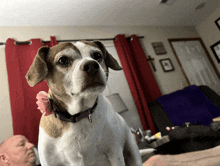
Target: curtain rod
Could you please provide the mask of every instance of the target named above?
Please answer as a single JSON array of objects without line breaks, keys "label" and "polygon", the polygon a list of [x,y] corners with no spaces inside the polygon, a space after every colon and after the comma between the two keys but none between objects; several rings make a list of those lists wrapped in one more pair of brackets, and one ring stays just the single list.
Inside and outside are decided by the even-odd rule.
[{"label": "curtain rod", "polygon": [[[67,40],[57,40],[57,42],[69,42],[84,41],[92,41],[96,40],[103,41],[111,40],[115,40],[115,38],[102,38],[100,39],[81,39]],[[16,45],[23,44],[30,44],[30,41],[27,41],[23,42],[15,42]],[[4,45],[7,43],[1,42],[0,41],[0,45]],[[40,41],[43,43],[47,43],[51,41],[49,41]],[[138,38],[144,38],[144,36],[138,36]],[[130,37],[125,38],[128,40],[129,40],[132,38]]]}]

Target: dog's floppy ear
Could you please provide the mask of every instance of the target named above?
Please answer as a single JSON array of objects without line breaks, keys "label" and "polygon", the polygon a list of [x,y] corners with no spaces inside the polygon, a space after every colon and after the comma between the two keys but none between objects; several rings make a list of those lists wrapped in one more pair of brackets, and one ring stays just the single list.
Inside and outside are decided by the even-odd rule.
[{"label": "dog's floppy ear", "polygon": [[122,67],[120,66],[119,65],[117,61],[116,62],[116,58],[115,60],[112,55],[108,52],[103,44],[99,41],[94,41],[94,43],[98,45],[105,54],[106,55],[105,60],[105,62],[107,66],[108,67],[114,70],[122,70]]},{"label": "dog's floppy ear", "polygon": [[26,77],[28,84],[32,87],[39,83],[45,79],[48,73],[48,70],[46,62],[46,57],[48,53],[50,48],[46,46],[44,46],[39,49],[37,54],[25,77]]}]

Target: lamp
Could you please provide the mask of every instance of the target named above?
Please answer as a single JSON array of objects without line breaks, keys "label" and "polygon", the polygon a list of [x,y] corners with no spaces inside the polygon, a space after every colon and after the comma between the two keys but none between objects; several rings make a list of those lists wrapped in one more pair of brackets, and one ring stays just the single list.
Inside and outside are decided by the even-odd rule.
[{"label": "lamp", "polygon": [[116,93],[106,96],[109,100],[113,106],[114,110],[118,113],[122,113],[128,111],[128,109],[125,104],[121,97],[120,97],[119,93]]}]

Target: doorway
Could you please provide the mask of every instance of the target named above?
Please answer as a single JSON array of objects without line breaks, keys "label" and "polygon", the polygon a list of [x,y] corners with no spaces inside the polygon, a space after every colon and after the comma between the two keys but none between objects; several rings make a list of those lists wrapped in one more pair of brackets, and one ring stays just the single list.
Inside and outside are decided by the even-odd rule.
[{"label": "doorway", "polygon": [[175,56],[176,56],[177,60],[186,79],[189,85],[205,85],[209,86],[209,87],[220,95],[220,79],[217,70],[208,53],[201,39],[201,38],[192,38],[188,39],[168,39]]}]

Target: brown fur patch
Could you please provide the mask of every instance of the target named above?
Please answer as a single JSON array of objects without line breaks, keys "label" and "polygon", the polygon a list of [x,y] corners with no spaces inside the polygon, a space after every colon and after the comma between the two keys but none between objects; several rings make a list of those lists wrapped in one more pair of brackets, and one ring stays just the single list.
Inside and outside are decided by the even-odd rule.
[{"label": "brown fur patch", "polygon": [[[56,118],[54,114],[47,116],[42,116],[41,118],[40,125],[45,131],[48,135],[54,138],[56,138],[61,137],[63,133],[69,129],[70,125],[70,123],[68,122],[62,121]],[[52,98],[57,105],[61,110],[66,111],[64,103],[62,103],[58,102],[52,92],[49,90],[48,94],[50,98]]]},{"label": "brown fur patch", "polygon": [[[50,57],[53,58],[54,56],[55,55],[64,49],[71,48],[75,50],[76,52],[80,53],[77,47],[71,43],[67,42],[63,42],[65,43],[61,43],[57,45],[56,45],[50,49],[49,53],[49,57]],[[51,56],[52,54],[52,57]]]},{"label": "brown fur patch", "polygon": [[122,70],[122,69],[119,65],[118,63],[113,57],[106,49],[104,45],[104,44],[99,41],[92,41],[94,42],[88,41],[78,41],[83,43],[86,44],[85,48],[88,45],[95,47],[101,50],[105,58],[105,62],[107,66],[108,67],[114,70]]},{"label": "brown fur patch", "polygon": [[69,129],[70,125],[70,123],[62,121],[58,120],[60,119],[55,118],[54,114],[52,115],[46,116],[42,116],[41,118],[40,125],[45,131],[48,135],[54,138],[56,138],[61,137],[63,133]]}]

